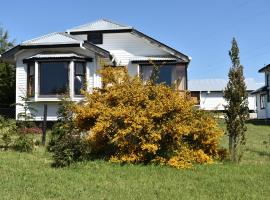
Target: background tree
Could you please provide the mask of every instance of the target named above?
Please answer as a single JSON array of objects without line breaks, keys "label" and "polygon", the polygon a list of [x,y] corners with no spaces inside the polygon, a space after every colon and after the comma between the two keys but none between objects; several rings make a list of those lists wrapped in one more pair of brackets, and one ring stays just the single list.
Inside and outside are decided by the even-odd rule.
[{"label": "background tree", "polygon": [[224,97],[228,104],[225,108],[226,112],[225,118],[227,127],[227,133],[229,137],[229,150],[232,162],[238,162],[240,159],[239,149],[239,145],[244,145],[246,140],[245,135],[247,128],[244,122],[249,118],[248,99],[248,94],[247,94],[245,82],[243,74],[243,67],[240,63],[239,53],[239,49],[235,39],[233,37],[231,50],[228,52],[232,62],[232,66],[228,74],[229,80],[226,88],[224,93]]},{"label": "background tree", "polygon": [[[15,66],[4,62],[0,60],[0,105],[7,105],[5,104],[11,105],[15,103]],[[0,28],[0,54],[1,54],[10,48],[14,46],[14,41],[10,41],[8,31],[4,30],[1,26]]]}]

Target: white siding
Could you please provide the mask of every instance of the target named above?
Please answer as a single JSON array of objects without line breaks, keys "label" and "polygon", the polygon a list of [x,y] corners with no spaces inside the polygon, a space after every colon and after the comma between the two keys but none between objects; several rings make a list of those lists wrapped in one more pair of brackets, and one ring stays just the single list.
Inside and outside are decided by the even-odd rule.
[{"label": "white siding", "polygon": [[[256,95],[257,107],[257,115],[258,119],[265,119],[270,118],[270,102],[267,102],[267,95],[264,91],[265,97],[265,108],[263,109],[261,109],[260,102],[261,104],[261,100],[260,97],[261,93],[259,93]],[[270,94],[270,72],[265,72],[265,86],[269,85],[268,86],[268,91]],[[268,76],[268,81],[267,78],[267,74]]]},{"label": "white siding", "polygon": [[169,55],[168,53],[157,47],[151,44],[145,40],[136,36],[135,36],[130,33],[104,33],[103,36],[103,44],[99,45],[100,47],[105,49],[109,51],[112,50],[121,50],[121,49],[126,51],[133,55],[139,56],[143,56],[164,55]]},{"label": "white siding", "polygon": [[[224,106],[227,105],[227,104],[224,98],[223,97],[223,92],[209,92],[211,93],[205,92],[201,92],[200,99],[200,107],[201,109],[210,110],[224,110]],[[255,96],[253,96],[249,95],[248,99],[249,105],[248,103],[249,109],[250,110],[256,110]]]},{"label": "white siding", "polygon": [[267,118],[267,114],[266,109],[261,109],[260,100],[260,94],[258,94],[256,95],[257,109],[257,118],[259,119],[263,119]]},{"label": "white siding", "polygon": [[[97,45],[98,46],[109,51],[114,57],[117,64],[117,65],[128,66],[128,68],[129,74],[133,76],[138,74],[138,65],[136,64],[131,64],[130,60],[133,58],[140,56],[169,56],[169,54],[163,50],[151,44],[145,40],[141,38],[139,38],[130,33],[104,33],[103,36],[103,44]],[[76,35],[79,37],[85,40],[87,39],[87,35]]]}]

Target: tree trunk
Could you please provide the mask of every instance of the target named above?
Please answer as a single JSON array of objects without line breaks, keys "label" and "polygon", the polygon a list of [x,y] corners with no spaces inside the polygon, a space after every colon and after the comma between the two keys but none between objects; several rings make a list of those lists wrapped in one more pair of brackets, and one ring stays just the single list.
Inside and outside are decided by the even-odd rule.
[{"label": "tree trunk", "polygon": [[232,160],[232,154],[233,154],[232,150],[233,146],[232,148],[233,144],[233,139],[232,135],[229,135],[229,152],[231,160]]}]

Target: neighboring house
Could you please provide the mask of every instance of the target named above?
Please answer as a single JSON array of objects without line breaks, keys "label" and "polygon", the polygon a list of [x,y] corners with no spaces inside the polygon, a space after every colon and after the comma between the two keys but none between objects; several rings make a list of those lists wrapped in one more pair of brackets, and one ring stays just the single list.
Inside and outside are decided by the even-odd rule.
[{"label": "neighboring house", "polygon": [[[198,106],[202,109],[207,110],[219,111],[223,111],[225,110],[224,106],[227,104],[224,98],[223,97],[224,93],[223,92],[225,88],[227,85],[227,80],[221,79],[202,79],[200,80],[190,80],[188,83],[188,89],[191,93],[191,95],[195,100]],[[259,87],[254,80],[255,79],[246,79],[245,82],[247,87],[248,95],[248,100],[249,104],[248,104],[250,112],[255,112],[256,110],[256,105],[255,96],[250,93],[255,90]]]},{"label": "neighboring house", "polygon": [[[35,120],[42,120],[44,103],[48,105],[48,120],[52,121],[57,120],[57,114],[59,98],[63,93],[69,92],[70,96],[73,101],[78,101],[82,100],[81,89],[86,85],[89,92],[96,87],[101,87],[101,77],[96,71],[103,65],[127,66],[130,75],[134,76],[141,74],[144,80],[149,79],[152,69],[152,64],[161,65],[158,82],[165,82],[170,85],[177,81],[180,90],[187,90],[187,68],[190,61],[189,57],[174,49],[138,31],[132,27],[123,25],[103,19],[91,23],[72,28],[64,32],[51,33],[43,36],[26,41],[7,51],[1,55],[1,60],[16,64],[16,103],[23,103],[20,97],[27,95],[30,99],[29,104],[37,110]],[[16,106],[16,119],[18,119],[18,114],[24,110],[21,106]]]},{"label": "neighboring house", "polygon": [[270,64],[266,66],[259,70],[260,73],[264,73],[265,75],[265,82],[264,86],[260,88],[253,92],[254,95],[256,95],[257,109],[257,118],[260,119],[265,119],[270,118]]}]

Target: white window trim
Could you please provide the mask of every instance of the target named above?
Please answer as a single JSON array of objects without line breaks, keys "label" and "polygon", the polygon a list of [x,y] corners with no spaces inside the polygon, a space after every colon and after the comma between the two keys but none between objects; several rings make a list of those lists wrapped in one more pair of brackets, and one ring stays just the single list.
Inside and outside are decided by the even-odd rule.
[{"label": "white window trim", "polygon": [[[30,101],[41,102],[54,102],[61,101],[61,97],[56,95],[54,96],[47,97],[41,96],[39,94],[39,62],[37,61],[35,61],[35,83],[34,96],[32,100]],[[84,96],[78,96],[74,95],[74,62],[75,61],[71,60],[68,65],[69,71],[69,92],[71,100],[76,101],[78,101],[84,99]],[[88,66],[90,62],[86,62],[86,78],[87,84],[88,85],[88,80],[89,70],[87,66]],[[91,89],[87,85],[87,90]]]}]

